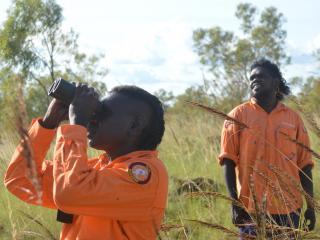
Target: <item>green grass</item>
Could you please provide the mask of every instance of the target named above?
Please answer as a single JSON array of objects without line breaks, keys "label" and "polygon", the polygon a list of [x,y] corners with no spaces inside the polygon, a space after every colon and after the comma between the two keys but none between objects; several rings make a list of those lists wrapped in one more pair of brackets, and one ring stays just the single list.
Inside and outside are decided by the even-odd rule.
[{"label": "green grass", "polygon": [[224,233],[205,228],[190,222],[186,219],[197,219],[216,223],[233,228],[230,218],[230,208],[229,204],[222,200],[205,197],[199,198],[183,196],[176,194],[177,185],[174,180],[174,177],[182,179],[193,179],[199,177],[212,178],[221,187],[220,191],[225,192],[222,168],[218,164],[217,159],[219,152],[220,136],[222,121],[216,119],[209,115],[197,114],[197,118],[189,117],[186,119],[178,115],[172,114],[166,118],[166,132],[160,148],[160,156],[166,165],[171,179],[170,184],[170,192],[165,222],[185,225],[187,229],[185,233],[180,229],[170,231],[166,238],[171,239],[228,239]]},{"label": "green grass", "polygon": [[[215,181],[221,193],[226,193],[224,185],[223,172],[217,161],[217,157],[219,153],[220,136],[222,120],[217,120],[214,116],[200,113],[185,115],[171,113],[166,115],[166,130],[164,138],[159,150],[161,159],[165,162],[170,176],[170,190],[165,219],[166,224],[184,225],[184,228],[174,228],[166,232],[161,232],[161,239],[192,239],[197,240],[210,239],[214,240],[227,239],[233,239],[221,231],[201,226],[188,220],[195,219],[222,225],[237,232],[237,229],[231,224],[231,218],[230,203],[221,199],[205,197],[192,197],[178,194],[177,189],[179,186],[177,179],[191,179],[199,177],[209,178]],[[0,239],[50,239],[46,230],[50,231],[58,240],[61,226],[56,220],[56,211],[51,210],[26,204],[10,194],[1,183],[0,188]],[[1,138],[3,142],[0,146],[1,174],[2,176],[17,143],[17,137],[12,135],[3,136],[2,134]],[[319,196],[319,191],[320,187],[319,180],[318,168],[317,164],[313,172],[315,176],[314,181],[316,196]],[[22,214],[21,210],[42,223],[44,227]],[[319,146],[319,139],[312,135],[313,148]],[[320,219],[319,217],[316,228],[316,232],[320,234]],[[52,151],[48,156],[52,155]]]},{"label": "green grass", "polygon": [[[51,210],[40,207],[27,204],[18,199],[7,191],[3,184],[0,184],[0,204],[1,208],[0,215],[0,239],[31,239],[50,239],[47,231],[50,231],[54,235],[56,239],[59,239],[60,225],[55,219],[56,211]],[[4,171],[18,142],[18,137],[14,134],[3,134],[1,138],[3,142],[0,146],[0,158],[1,170],[0,169],[1,180],[3,178]],[[40,221],[43,225],[43,227],[38,224],[34,221]],[[33,220],[29,219],[26,215],[29,215]]]}]

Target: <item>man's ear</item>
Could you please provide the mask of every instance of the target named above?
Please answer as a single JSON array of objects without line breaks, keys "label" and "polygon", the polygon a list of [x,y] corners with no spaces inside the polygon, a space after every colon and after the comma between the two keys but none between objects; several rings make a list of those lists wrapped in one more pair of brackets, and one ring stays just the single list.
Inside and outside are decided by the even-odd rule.
[{"label": "man's ear", "polygon": [[128,131],[128,134],[134,136],[140,136],[141,132],[142,132],[146,125],[146,119],[142,116],[136,116],[134,117],[133,117],[131,122],[130,123]]}]

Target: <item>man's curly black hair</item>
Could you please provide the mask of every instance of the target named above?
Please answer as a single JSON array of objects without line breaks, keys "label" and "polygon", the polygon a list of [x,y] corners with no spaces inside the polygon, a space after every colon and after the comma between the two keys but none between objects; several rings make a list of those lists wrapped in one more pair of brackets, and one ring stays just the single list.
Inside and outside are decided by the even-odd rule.
[{"label": "man's curly black hair", "polygon": [[122,94],[127,97],[146,103],[150,107],[151,111],[151,116],[148,124],[143,131],[140,137],[138,148],[141,150],[155,150],[160,143],[162,139],[164,133],[165,127],[164,116],[164,112],[162,104],[157,97],[142,89],[135,86],[131,86],[126,85],[122,86],[119,86],[112,89],[110,93],[117,93]]},{"label": "man's curly black hair", "polygon": [[291,92],[290,88],[287,84],[286,80],[284,79],[280,70],[276,64],[270,61],[265,58],[260,58],[253,62],[253,63],[250,68],[250,70],[251,72],[254,68],[261,67],[265,69],[270,73],[272,77],[279,79],[279,90],[277,94],[277,98],[279,101],[283,100],[285,96],[289,95]]}]

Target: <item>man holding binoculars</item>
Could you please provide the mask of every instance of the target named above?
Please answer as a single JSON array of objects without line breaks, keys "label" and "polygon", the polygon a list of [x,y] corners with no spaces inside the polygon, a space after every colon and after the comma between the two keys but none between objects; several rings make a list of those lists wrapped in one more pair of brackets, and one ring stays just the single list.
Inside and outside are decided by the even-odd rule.
[{"label": "man holding binoculars", "polygon": [[[21,143],[17,148],[8,167],[5,177],[5,184],[9,191],[24,201],[32,204],[60,210],[57,219],[66,220],[60,235],[60,239],[106,239],[110,240],[127,239],[155,239],[163,217],[166,204],[168,188],[168,178],[165,166],[158,158],[156,149],[162,138],[164,131],[163,109],[159,100],[154,96],[140,88],[132,86],[122,86],[114,88],[107,97],[100,101],[97,93],[94,89],[82,84],[77,84],[73,88],[71,102],[54,99],[50,104],[44,117],[34,120],[29,130],[29,139],[42,191],[41,205],[36,200],[37,193],[27,174],[28,168]],[[106,152],[96,158],[88,159],[87,152],[87,137],[91,147]],[[46,154],[55,135],[57,135],[53,161],[44,160]],[[69,124],[59,126],[62,121],[69,118]]]}]

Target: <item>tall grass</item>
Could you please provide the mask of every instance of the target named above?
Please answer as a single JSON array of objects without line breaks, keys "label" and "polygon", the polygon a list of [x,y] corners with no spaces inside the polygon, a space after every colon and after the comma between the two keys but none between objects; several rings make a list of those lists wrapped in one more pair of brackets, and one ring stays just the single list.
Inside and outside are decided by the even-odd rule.
[{"label": "tall grass", "polygon": [[230,239],[228,233],[218,230],[213,230],[198,223],[190,220],[200,220],[221,225],[236,231],[232,225],[230,215],[231,211],[229,202],[219,198],[214,198],[204,194],[200,197],[192,197],[177,193],[180,183],[175,179],[194,179],[199,177],[212,179],[216,184],[220,192],[225,193],[225,191],[222,168],[218,164],[217,159],[219,152],[221,125],[222,127],[222,120],[218,120],[200,112],[196,112],[196,114],[191,116],[182,116],[177,113],[169,113],[166,117],[166,130],[164,138],[160,148],[160,157],[165,163],[169,172],[170,180],[170,191],[165,223],[179,224],[184,226],[184,228],[174,229],[166,233],[166,239]]},{"label": "tall grass", "polygon": [[[60,224],[55,221],[55,211],[30,205],[23,202],[8,192],[2,183],[0,186],[0,204],[1,208],[0,215],[0,239],[50,239],[47,232],[49,232],[57,239],[59,239]],[[5,130],[1,136],[2,142],[0,145],[0,154],[1,166],[0,175],[2,181],[5,168],[8,164],[17,144],[19,143],[19,138],[17,134],[11,133],[6,133]],[[43,226],[36,223],[36,221],[41,222]],[[33,219],[28,218],[25,216],[32,216]]]},{"label": "tall grass", "polygon": [[[223,119],[202,112],[192,110],[189,115],[176,112],[170,112],[166,114],[166,132],[159,150],[161,159],[165,162],[170,176],[169,196],[164,225],[159,238],[163,240],[188,239],[200,240],[207,239],[217,240],[238,238],[238,229],[231,224],[231,200],[225,197],[226,192],[222,168],[217,161],[220,148],[220,136]],[[58,239],[61,226],[56,220],[56,211],[33,206],[24,203],[8,192],[1,183],[0,188],[0,203],[2,211],[0,211],[0,239]],[[0,147],[0,159],[1,163],[0,172],[2,179],[5,169],[18,142],[18,135],[11,132],[2,131]],[[178,192],[179,187],[184,183],[187,188],[192,186],[187,184],[197,181],[196,179],[210,179],[215,183],[212,189],[193,188],[196,193]],[[317,163],[314,170],[314,184],[316,200],[318,199],[320,186],[319,182],[320,178]],[[302,239],[319,239],[316,235],[320,235],[320,218],[319,218],[314,232],[308,235],[304,235]],[[317,135],[312,132],[312,148],[315,152],[319,152]],[[263,218],[259,220],[266,230],[271,227]],[[52,150],[50,150],[47,159],[52,158]],[[89,155],[97,155],[92,150]],[[213,195],[212,191],[219,192]]]},{"label": "tall grass", "polygon": [[[200,105],[200,108],[209,112],[210,114],[205,115],[200,111],[196,114],[193,112],[191,117],[180,116],[177,113],[167,116],[167,121],[171,131],[167,131],[163,142],[161,146],[161,157],[165,161],[172,179],[168,210],[167,211],[167,220],[171,223],[179,223],[185,227],[187,234],[183,234],[181,229],[174,229],[170,232],[169,239],[236,239],[238,238],[234,233],[238,231],[231,223],[230,199],[226,198],[226,189],[222,187],[219,194],[215,193],[202,192],[190,195],[198,195],[196,199],[183,197],[174,193],[176,186],[174,177],[178,176],[182,178],[189,179],[200,176],[209,177],[221,185],[224,185],[224,180],[222,174],[222,169],[217,163],[217,157],[219,153],[219,144],[222,122],[221,118],[230,120],[218,111],[214,109],[209,109]],[[267,231],[274,231],[280,229],[269,221],[267,222],[261,215],[259,220],[256,216],[252,216],[254,223],[258,225],[259,230],[263,230],[258,239],[263,239]],[[319,218],[318,220],[315,231],[311,233],[302,232],[296,233],[298,239],[298,235],[304,239],[320,239]],[[311,128],[309,129],[313,145],[308,150],[313,153],[317,153],[319,140]],[[314,171],[314,183],[316,204],[318,202],[319,190],[319,177],[316,164]],[[280,239],[288,239],[293,230],[281,228],[284,233]],[[196,221],[189,222],[188,219],[198,219]],[[285,191],[284,186],[277,191]],[[265,211],[260,211],[260,215],[265,213]],[[263,208],[263,206],[256,206],[256,208]],[[173,130],[175,137],[171,136]],[[199,107],[198,103],[193,105]],[[317,158],[317,154],[313,155]],[[279,239],[275,237],[272,239]]]}]

